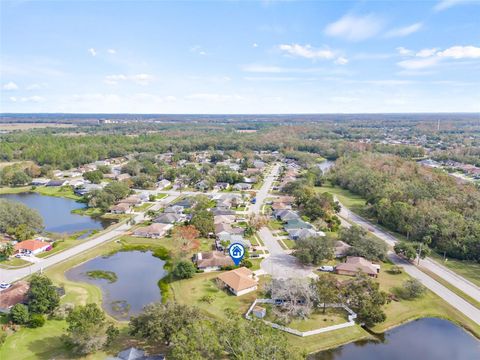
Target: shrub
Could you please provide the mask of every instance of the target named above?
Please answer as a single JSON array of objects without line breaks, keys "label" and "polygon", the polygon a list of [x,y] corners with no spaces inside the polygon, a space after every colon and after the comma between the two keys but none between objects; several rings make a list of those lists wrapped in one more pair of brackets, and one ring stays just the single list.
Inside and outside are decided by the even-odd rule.
[{"label": "shrub", "polygon": [[19,303],[13,306],[10,311],[10,318],[13,323],[22,325],[28,323],[30,319],[30,315],[27,306]]},{"label": "shrub", "polygon": [[402,286],[403,288],[402,296],[406,299],[412,299],[417,298],[421,296],[425,293],[426,289],[425,287],[419,280],[415,279],[409,279],[404,282]]},{"label": "shrub", "polygon": [[43,315],[39,314],[32,314],[28,323],[28,326],[31,328],[35,328],[42,327],[45,323],[45,319]]},{"label": "shrub", "polygon": [[401,266],[392,266],[392,268],[388,271],[392,274],[396,275],[401,274],[403,270]]},{"label": "shrub", "polygon": [[172,275],[177,279],[184,279],[191,278],[195,274],[196,270],[195,266],[189,261],[186,261],[182,260],[176,264],[172,272]]}]

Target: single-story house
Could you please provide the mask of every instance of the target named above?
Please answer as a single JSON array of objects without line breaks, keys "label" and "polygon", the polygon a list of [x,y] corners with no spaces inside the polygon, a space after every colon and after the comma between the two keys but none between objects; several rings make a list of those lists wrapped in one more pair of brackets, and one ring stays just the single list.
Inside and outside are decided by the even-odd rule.
[{"label": "single-story house", "polygon": [[234,215],[237,213],[234,211],[229,209],[219,208],[215,208],[212,210],[212,214],[213,212],[214,216],[227,215]]},{"label": "single-story house", "polygon": [[195,188],[201,191],[205,191],[209,189],[210,187],[209,183],[207,181],[203,180],[200,180],[195,186]]},{"label": "single-story house", "polygon": [[290,239],[295,240],[301,240],[312,237],[325,236],[325,233],[321,231],[316,231],[312,229],[290,229],[286,232],[288,232],[289,236]]},{"label": "single-story house", "polygon": [[46,185],[50,180],[51,179],[42,178],[38,178],[36,179],[32,179],[31,184],[33,186],[39,186]]},{"label": "single-story house", "polygon": [[285,223],[287,224],[284,224],[284,229],[287,231],[294,229],[312,229],[313,227],[311,224],[304,221],[298,218],[296,219],[290,220]]},{"label": "single-story house", "polygon": [[360,271],[372,277],[377,277],[380,270],[380,265],[374,264],[362,257],[347,257],[346,262],[340,264],[335,267],[335,271],[339,274],[344,275],[348,275],[353,276]]},{"label": "single-story house", "polygon": [[224,267],[229,266],[233,266],[234,264],[230,256],[226,256],[223,252],[219,251],[213,251],[209,252],[198,253],[194,257],[194,263],[196,264],[197,268],[206,272],[215,271],[219,270]]},{"label": "single-story house", "polygon": [[243,267],[236,269],[220,274],[217,278],[218,283],[222,286],[226,288],[236,296],[240,296],[245,294],[256,290],[258,285],[258,281],[255,277],[254,273],[246,267]]},{"label": "single-story house", "polygon": [[124,203],[118,203],[120,204],[112,205],[109,209],[109,211],[113,214],[124,214],[130,212],[130,204]]},{"label": "single-story house", "polygon": [[13,306],[19,303],[25,303],[27,299],[27,295],[29,288],[29,283],[24,281],[20,281],[15,283],[10,287],[6,289],[1,292],[0,301],[0,312],[8,313]]},{"label": "single-story house", "polygon": [[186,217],[182,214],[172,213],[164,213],[153,220],[153,222],[158,223],[168,224],[172,224],[184,221]]},{"label": "single-story house", "polygon": [[193,207],[195,202],[192,198],[186,198],[180,201],[175,203],[174,205],[184,207],[182,208],[187,209]]},{"label": "single-story house", "polygon": [[138,349],[137,349],[133,347],[130,348],[122,351],[118,353],[116,357],[109,357],[105,360],[164,360],[166,359],[164,355],[163,354],[153,355],[146,355],[144,350]]},{"label": "single-story house", "polygon": [[133,206],[137,205],[141,205],[143,202],[143,201],[140,196],[136,195],[131,195],[126,198],[120,201],[123,203],[125,203],[129,204]]},{"label": "single-story house", "polygon": [[244,232],[244,228],[239,228],[241,227],[236,228],[227,223],[219,223],[215,224],[215,234],[218,236],[224,234],[243,234]]},{"label": "single-story house", "polygon": [[51,180],[45,185],[48,187],[60,187],[65,185],[69,183],[68,182],[67,180]]},{"label": "single-story house", "polygon": [[166,179],[163,179],[157,182],[157,187],[161,189],[163,189],[167,187],[171,186],[172,182]]},{"label": "single-story house", "polygon": [[220,190],[227,190],[230,186],[230,184],[225,182],[218,182],[214,187],[215,189]]},{"label": "single-story house", "polygon": [[145,227],[141,227],[137,229],[133,232],[133,235],[136,236],[151,238],[160,238],[164,236],[165,236],[169,229],[170,229],[174,226],[171,224],[158,223],[154,223],[150,225]]},{"label": "single-story house", "polygon": [[280,211],[275,211],[274,214],[275,218],[284,222],[291,220],[299,219],[300,217],[297,213],[291,210],[278,210]]},{"label": "single-story house", "polygon": [[252,185],[247,183],[238,183],[234,185],[233,184],[233,189],[239,191],[243,191],[250,190],[252,187]]},{"label": "single-story house", "polygon": [[291,205],[281,202],[275,202],[272,204],[272,208],[274,211],[285,210],[290,210],[292,209]]},{"label": "single-story house", "polygon": [[231,224],[235,222],[236,218],[234,215],[217,215],[219,216],[214,216],[214,224]]},{"label": "single-story house", "polygon": [[244,238],[242,235],[234,234],[220,234],[216,242],[216,246],[218,250],[223,251],[225,247],[221,244],[224,243],[228,243],[227,248],[228,249],[231,244],[235,243],[239,243],[244,246],[245,249],[250,250],[252,246],[249,240]]},{"label": "single-story house", "polygon": [[94,190],[101,190],[102,188],[102,186],[97,184],[87,184],[89,183],[81,185],[81,186],[74,189],[74,193],[80,196],[83,196],[88,193]]},{"label": "single-story house", "polygon": [[181,214],[184,210],[184,208],[180,206],[176,205],[172,205],[164,209],[164,213],[172,213]]},{"label": "single-story house", "polygon": [[351,248],[352,247],[348,244],[340,240],[335,242],[334,249],[335,257],[337,257],[337,258],[346,256],[349,248]]},{"label": "single-story house", "polygon": [[52,246],[51,243],[35,239],[33,240],[27,240],[20,242],[16,243],[14,246],[16,252],[21,253],[30,253],[34,255],[37,254],[50,250]]}]

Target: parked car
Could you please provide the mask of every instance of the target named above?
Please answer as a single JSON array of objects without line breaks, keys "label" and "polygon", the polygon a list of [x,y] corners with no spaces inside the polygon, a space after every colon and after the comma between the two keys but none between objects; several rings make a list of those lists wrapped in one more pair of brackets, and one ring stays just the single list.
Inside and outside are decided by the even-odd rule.
[{"label": "parked car", "polygon": [[253,198],[251,201],[252,204],[255,204],[256,202],[256,198]]},{"label": "parked car", "polygon": [[333,266],[329,266],[325,265],[326,266],[320,266],[319,271],[328,272],[332,272],[334,271],[334,267]]},{"label": "parked car", "polygon": [[11,286],[11,284],[2,282],[1,284],[0,282],[0,291],[7,289]]}]

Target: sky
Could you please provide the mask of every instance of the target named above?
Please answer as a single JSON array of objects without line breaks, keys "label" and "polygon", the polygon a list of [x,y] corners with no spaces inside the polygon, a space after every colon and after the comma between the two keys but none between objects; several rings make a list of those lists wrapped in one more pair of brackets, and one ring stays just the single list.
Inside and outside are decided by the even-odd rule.
[{"label": "sky", "polygon": [[0,0],[0,112],[125,113],[187,113],[191,114],[256,113],[357,113],[434,112],[480,112],[480,0],[391,1],[68,1]]}]

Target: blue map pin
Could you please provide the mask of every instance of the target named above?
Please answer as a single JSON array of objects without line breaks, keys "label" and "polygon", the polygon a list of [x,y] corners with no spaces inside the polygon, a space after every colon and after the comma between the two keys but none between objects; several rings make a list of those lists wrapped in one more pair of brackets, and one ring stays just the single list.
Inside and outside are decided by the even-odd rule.
[{"label": "blue map pin", "polygon": [[238,266],[245,254],[245,249],[243,245],[239,243],[235,243],[231,245],[229,249],[229,254],[234,262],[236,266]]}]

